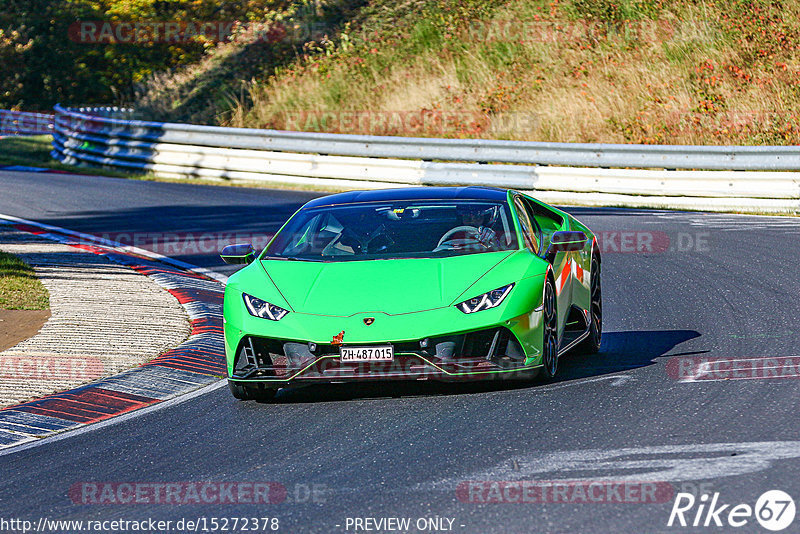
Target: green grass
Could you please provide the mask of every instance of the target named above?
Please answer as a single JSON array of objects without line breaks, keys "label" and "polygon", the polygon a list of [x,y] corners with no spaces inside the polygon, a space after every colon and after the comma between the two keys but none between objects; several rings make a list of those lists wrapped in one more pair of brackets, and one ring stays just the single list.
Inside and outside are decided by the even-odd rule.
[{"label": "green grass", "polygon": [[0,251],[0,308],[18,310],[44,310],[49,308],[49,293],[36,276],[32,268],[16,256]]},{"label": "green grass", "polygon": [[[41,166],[52,161],[49,154],[50,143],[51,137],[47,135],[24,137],[7,137],[0,140],[0,160],[5,164],[14,164],[18,161],[31,166]],[[7,161],[13,163],[5,163]]]},{"label": "green grass", "polygon": [[[282,63],[266,75],[249,77],[235,70],[226,71],[225,78],[250,81],[230,112],[212,112],[220,125],[288,129],[292,113],[356,111],[371,114],[438,110],[463,112],[480,118],[486,126],[474,128],[466,121],[424,132],[402,131],[378,124],[366,128],[359,122],[329,130],[306,127],[307,131],[383,135],[416,135],[455,138],[494,138],[539,141],[717,145],[800,144],[800,48],[800,0],[771,1],[731,0],[724,2],[641,0],[415,0],[407,2],[373,0],[352,11],[349,19],[323,41],[306,43],[293,61]],[[521,128],[506,127],[504,115],[529,118]]]}]

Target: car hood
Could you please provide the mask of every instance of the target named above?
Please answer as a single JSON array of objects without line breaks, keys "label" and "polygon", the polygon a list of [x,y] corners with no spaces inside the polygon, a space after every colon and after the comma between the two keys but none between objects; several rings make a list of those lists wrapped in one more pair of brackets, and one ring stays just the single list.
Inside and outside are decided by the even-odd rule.
[{"label": "car hood", "polygon": [[345,317],[360,313],[379,312],[393,315],[427,310],[448,306],[480,278],[496,267],[511,255],[511,250],[440,258],[374,260],[370,261],[316,262],[269,260],[260,261],[266,272],[294,312]]}]

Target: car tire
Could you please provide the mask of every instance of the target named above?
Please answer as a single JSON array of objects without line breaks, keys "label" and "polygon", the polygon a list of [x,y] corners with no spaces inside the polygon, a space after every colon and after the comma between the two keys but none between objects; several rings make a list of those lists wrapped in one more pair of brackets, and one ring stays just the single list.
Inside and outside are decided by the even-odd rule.
[{"label": "car tire", "polygon": [[255,386],[250,386],[240,383],[228,380],[228,385],[232,395],[239,400],[245,400],[268,401],[273,399],[277,393],[277,389],[271,388],[262,388]]},{"label": "car tire", "polygon": [[594,354],[600,351],[602,332],[602,296],[601,273],[601,264],[594,253],[591,263],[590,280],[590,293],[589,320],[590,324],[588,337],[578,346],[578,351],[583,354]]},{"label": "car tire", "polygon": [[545,284],[543,299],[543,324],[542,328],[543,332],[542,353],[542,375],[545,380],[552,380],[556,375],[558,371],[558,343],[557,306],[555,290],[552,280],[548,277]]}]

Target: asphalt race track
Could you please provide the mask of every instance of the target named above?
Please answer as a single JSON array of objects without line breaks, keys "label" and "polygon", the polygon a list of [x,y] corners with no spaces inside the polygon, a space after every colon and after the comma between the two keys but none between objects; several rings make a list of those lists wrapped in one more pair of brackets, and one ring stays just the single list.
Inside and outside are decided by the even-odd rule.
[{"label": "asphalt race track", "polygon": [[[718,494],[720,503],[753,505],[764,491],[777,489],[800,496],[800,380],[798,344],[800,219],[609,209],[569,208],[571,212],[601,235],[603,244],[604,332],[601,354],[590,357],[564,358],[558,383],[433,384],[429,383],[316,386],[283,392],[273,404],[238,402],[223,387],[174,405],[50,443],[0,456],[0,500],[3,517],[62,519],[276,517],[286,532],[355,532],[348,518],[448,518],[453,532],[648,532],[702,530],[667,526],[675,492]],[[65,175],[2,172],[0,176],[0,213],[91,233],[272,233],[301,204],[319,193],[213,187]],[[287,498],[276,504],[76,504],[69,488],[84,482],[203,482],[277,482],[287,489]],[[521,480],[654,481],[666,484],[672,493],[657,502],[476,502],[462,491],[466,483]],[[179,259],[230,273],[212,251],[180,252]],[[742,531],[760,531],[753,517]],[[716,365],[698,365],[699,359],[715,359]],[[800,518],[787,531],[800,532]]]}]

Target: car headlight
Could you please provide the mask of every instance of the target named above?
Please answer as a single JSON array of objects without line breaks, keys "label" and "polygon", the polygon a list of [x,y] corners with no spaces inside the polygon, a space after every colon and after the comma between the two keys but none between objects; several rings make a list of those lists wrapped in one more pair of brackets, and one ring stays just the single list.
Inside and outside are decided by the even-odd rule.
[{"label": "car headlight", "polygon": [[250,314],[257,317],[274,321],[279,321],[289,313],[287,310],[247,294],[243,292],[243,300]]},{"label": "car headlight", "polygon": [[468,314],[493,308],[499,306],[513,288],[513,283],[472,298],[456,305],[463,313]]}]

